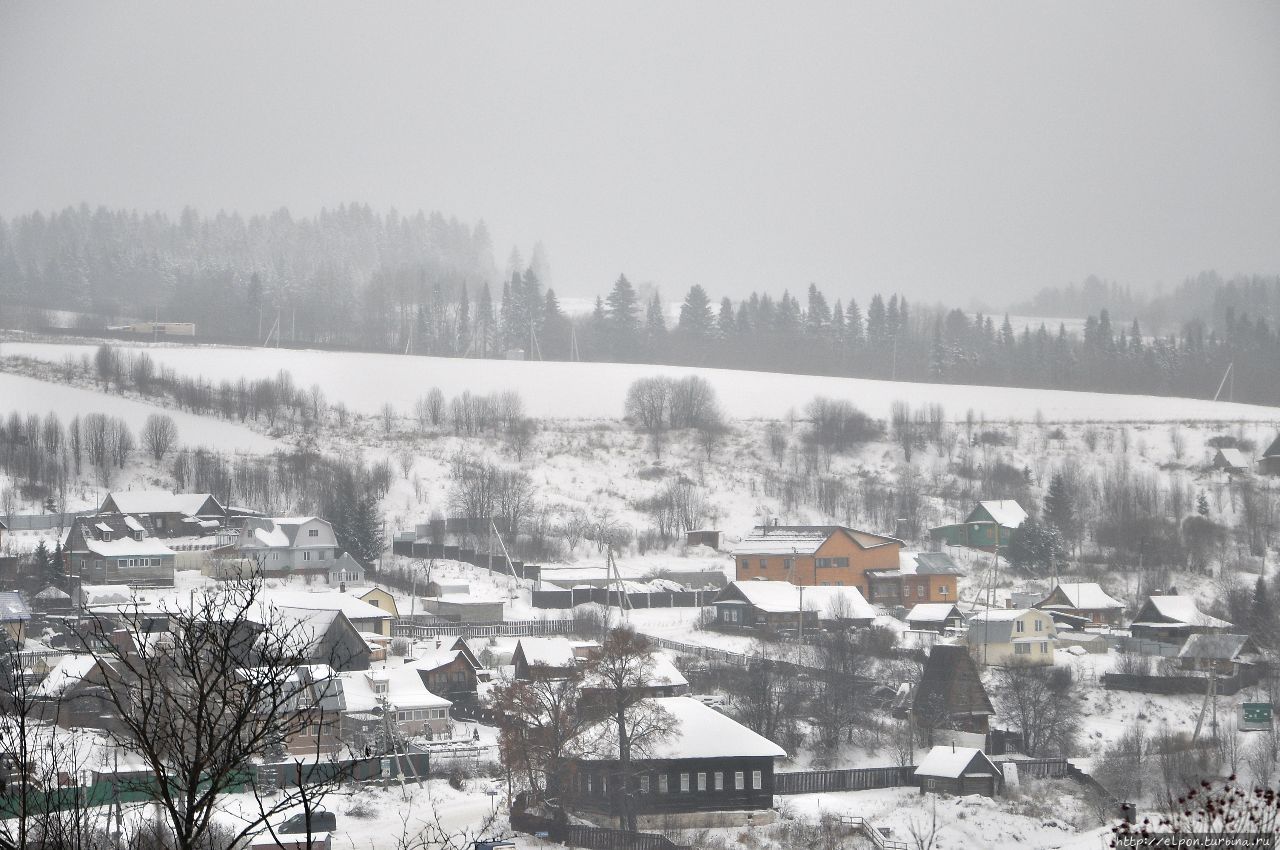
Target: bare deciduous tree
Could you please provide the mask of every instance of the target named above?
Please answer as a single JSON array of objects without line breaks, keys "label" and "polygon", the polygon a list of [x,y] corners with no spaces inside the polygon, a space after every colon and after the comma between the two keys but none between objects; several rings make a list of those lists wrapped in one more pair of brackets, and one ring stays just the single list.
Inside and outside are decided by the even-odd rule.
[{"label": "bare deciduous tree", "polygon": [[145,422],[141,434],[143,445],[157,463],[162,461],[164,457],[176,444],[178,435],[176,424],[170,416],[163,414],[150,414]]}]

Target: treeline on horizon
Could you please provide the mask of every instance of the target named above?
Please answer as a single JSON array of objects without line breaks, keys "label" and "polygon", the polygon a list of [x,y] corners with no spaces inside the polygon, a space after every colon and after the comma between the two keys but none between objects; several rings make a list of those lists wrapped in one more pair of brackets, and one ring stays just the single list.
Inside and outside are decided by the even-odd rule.
[{"label": "treeline on horizon", "polygon": [[1034,315],[1089,316],[1080,334],[1051,319],[1038,326],[1015,327],[1003,316],[975,314],[938,305],[917,305],[894,293],[833,299],[812,283],[802,295],[755,293],[741,301],[715,300],[698,284],[686,292],[678,319],[669,320],[656,292],[619,277],[586,316],[567,316],[549,283],[548,263],[538,248],[527,265],[513,252],[508,274],[498,273],[485,223],[469,225],[436,213],[379,213],[355,203],[299,219],[282,210],[267,216],[142,214],[83,206],[0,221],[0,311],[7,306],[86,313],[88,326],[113,316],[196,322],[202,338],[260,345],[269,334],[290,342],[439,356],[500,357],[517,348],[533,359],[646,362],[921,381],[1210,397],[1232,363],[1231,397],[1238,401],[1280,404],[1280,276],[1223,278],[1207,272],[1150,298],[1093,277],[1073,287],[1046,289],[1014,311]]}]

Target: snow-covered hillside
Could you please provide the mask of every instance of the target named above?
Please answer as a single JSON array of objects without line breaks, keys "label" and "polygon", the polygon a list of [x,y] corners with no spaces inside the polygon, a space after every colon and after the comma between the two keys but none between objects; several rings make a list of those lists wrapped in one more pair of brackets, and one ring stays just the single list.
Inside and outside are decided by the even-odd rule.
[{"label": "snow-covered hillside", "polygon": [[[942,384],[928,384],[637,364],[542,362],[440,358],[381,354],[208,346],[144,345],[117,345],[117,349],[145,348],[158,363],[183,374],[202,376],[215,381],[272,377],[282,370],[290,371],[297,386],[321,385],[330,401],[342,401],[355,411],[374,413],[389,401],[403,414],[409,413],[415,400],[433,385],[451,396],[466,390],[483,393],[512,390],[522,393],[527,413],[540,418],[615,418],[620,417],[627,388],[637,377],[700,374],[712,383],[727,414],[734,419],[781,418],[818,395],[848,399],[876,418],[887,418],[894,401],[941,404],[951,420],[963,419],[969,409],[989,420],[1032,420],[1039,413],[1045,421],[1274,421],[1280,418],[1280,408],[1179,398]],[[92,355],[93,347],[85,344],[4,342],[2,353],[55,362]]]},{"label": "snow-covered hillside", "polygon": [[172,409],[162,409],[150,404],[113,395],[0,371],[0,413],[37,414],[41,416],[53,411],[65,420],[78,414],[99,413],[120,417],[136,432],[140,430],[149,415],[159,412],[167,413],[176,423],[180,443],[194,447],[198,446],[232,453],[267,453],[282,447],[278,441],[244,426],[212,417],[199,416]]}]

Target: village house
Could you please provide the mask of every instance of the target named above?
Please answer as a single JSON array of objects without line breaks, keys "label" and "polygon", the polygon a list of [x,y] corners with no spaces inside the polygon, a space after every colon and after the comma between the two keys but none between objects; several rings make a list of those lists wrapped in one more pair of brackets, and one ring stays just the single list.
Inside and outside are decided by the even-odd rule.
[{"label": "village house", "polygon": [[99,515],[126,514],[148,518],[156,536],[164,538],[187,536],[214,529],[224,524],[228,515],[226,508],[210,493],[170,493],[166,491],[117,491],[107,494],[98,510]]},{"label": "village house", "polygon": [[287,698],[283,709],[295,722],[285,732],[285,749],[292,757],[322,754],[331,755],[342,749],[344,742],[342,720],[347,709],[345,696],[339,672],[327,664],[301,664],[290,671],[284,685]]},{"label": "village house", "polygon": [[1253,463],[1245,456],[1241,450],[1234,448],[1217,448],[1214,453],[1211,464],[1214,469],[1225,471],[1234,474],[1249,473]]},{"label": "village house", "polygon": [[[665,653],[657,652],[652,655],[650,667],[645,671],[645,683],[632,694],[633,697],[652,698],[683,696],[689,693],[690,688],[688,680],[674,665],[671,660]],[[580,689],[584,704],[595,707],[606,706],[614,690],[599,675],[588,673],[580,684]]]},{"label": "village house", "polygon": [[425,686],[435,693],[456,701],[474,699],[477,693],[477,665],[467,653],[456,649],[432,652],[422,655],[407,664],[417,671]]},{"label": "village house", "polygon": [[716,625],[732,629],[799,629],[802,622],[805,629],[818,629],[823,621],[839,621],[858,626],[870,625],[877,614],[855,587],[815,586],[799,586],[783,581],[754,580],[740,581],[731,582],[717,594],[712,603],[716,611]]},{"label": "village house", "polygon": [[740,582],[759,578],[810,586],[840,586],[856,588],[868,599],[867,570],[891,570],[897,568],[903,543],[896,538],[840,526],[792,526],[766,525],[757,527],[732,549],[736,564],[736,577]]},{"label": "village house", "polygon": [[345,702],[343,721],[344,737],[358,753],[368,746],[374,751],[383,752],[387,748],[377,745],[387,740],[389,730],[402,738],[424,737],[432,740],[448,737],[451,727],[449,713],[452,701],[429,689],[416,669],[407,666],[382,670],[343,674],[341,678]]},{"label": "village house", "polygon": [[[218,569],[224,572],[232,570],[239,575],[251,573],[273,576],[292,574],[329,577],[330,569],[342,553],[340,549],[331,523],[318,517],[276,517],[272,518],[251,518],[247,520],[230,555]],[[246,564],[235,564],[234,559],[241,559]]]},{"label": "village house", "polygon": [[77,518],[70,528],[64,549],[69,579],[75,584],[123,584],[132,587],[147,587],[174,586],[175,554],[164,541],[150,533],[150,520],[127,514],[101,514],[94,516]]},{"label": "village house", "polygon": [[1253,667],[1261,657],[1251,638],[1245,635],[1233,634],[1194,634],[1189,636],[1178,654],[1179,666],[1185,670],[1229,677],[1237,676],[1246,668]]},{"label": "village house", "polygon": [[[670,719],[673,734],[649,746],[643,755],[632,753],[632,775],[626,778],[636,802],[641,830],[669,824],[691,829],[703,825],[725,826],[723,820],[699,819],[699,814],[743,812],[741,823],[746,824],[746,813],[769,810],[773,807],[774,763],[787,755],[782,748],[721,713],[689,697],[672,697],[641,701],[640,705],[666,712]],[[617,783],[624,781],[617,773],[618,750],[614,722],[606,719],[585,732],[580,750],[586,752],[574,761],[575,802],[581,810],[618,816]],[[765,822],[756,814],[756,822]]]},{"label": "village house", "polygon": [[914,606],[907,614],[905,620],[910,629],[920,631],[932,631],[942,634],[949,630],[956,630],[963,626],[964,620],[963,612],[953,603],[922,603]]},{"label": "village house", "polygon": [[107,668],[98,658],[89,654],[65,654],[32,692],[32,708],[34,716],[64,728],[85,728],[104,729],[113,726],[111,718],[115,710],[105,689],[108,673]]},{"label": "village house", "polygon": [[368,670],[371,664],[374,649],[340,608],[307,608],[272,605],[269,612],[264,612],[264,616],[279,624],[291,641],[291,651],[298,665],[328,665],[338,672]]},{"label": "village house", "polygon": [[360,600],[391,614],[393,620],[398,620],[400,616],[394,596],[387,590],[376,585],[358,596]]},{"label": "village house", "polygon": [[1032,607],[1054,613],[1060,613],[1083,619],[1085,624],[1118,626],[1121,622],[1125,606],[1124,603],[1110,596],[1097,583],[1074,582],[1057,584],[1047,596]]},{"label": "village house", "polygon": [[978,503],[962,522],[933,528],[929,531],[933,539],[947,545],[960,546],[993,552],[1006,549],[1027,517],[1026,511],[1014,500],[985,500]]},{"label": "village house", "polygon": [[963,571],[948,554],[939,552],[901,552],[899,559],[899,565],[893,569],[867,571],[866,576],[870,591],[869,601],[875,605],[892,606],[928,603],[942,603],[953,602],[958,599],[957,578],[963,575]]},{"label": "village house", "polygon": [[1280,436],[1278,436],[1263,453],[1257,464],[1257,471],[1263,475],[1275,476],[1280,475]]},{"label": "village house", "polygon": [[572,676],[585,665],[600,647],[599,643],[576,641],[561,637],[526,637],[520,639],[512,656],[515,679],[524,681],[564,679]]},{"label": "village house", "polygon": [[1017,665],[1048,666],[1053,664],[1056,644],[1056,627],[1048,613],[1033,609],[990,609],[976,612],[970,616],[966,638],[969,652],[976,662],[985,666],[1012,666]]},{"label": "village house", "polygon": [[370,604],[353,595],[334,590],[321,590],[317,591],[268,589],[263,594],[263,598],[276,606],[303,609],[341,611],[354,627],[360,632],[390,637],[394,616],[391,612]]},{"label": "village house", "polygon": [[1001,771],[979,748],[944,745],[933,747],[916,769],[914,773],[922,793],[939,793],[957,796],[980,795],[994,798],[997,794],[1001,780]]},{"label": "village house", "polygon": [[1201,612],[1194,598],[1181,595],[1154,595],[1148,597],[1134,617],[1129,629],[1133,637],[1149,640],[1177,643],[1183,643],[1189,635],[1225,633],[1234,627],[1231,623]]},{"label": "village house", "polygon": [[931,743],[936,730],[949,730],[986,735],[989,730],[989,720],[996,712],[984,687],[976,664],[964,646],[939,644],[931,648],[919,683],[912,694],[911,712],[916,728],[926,732]]}]

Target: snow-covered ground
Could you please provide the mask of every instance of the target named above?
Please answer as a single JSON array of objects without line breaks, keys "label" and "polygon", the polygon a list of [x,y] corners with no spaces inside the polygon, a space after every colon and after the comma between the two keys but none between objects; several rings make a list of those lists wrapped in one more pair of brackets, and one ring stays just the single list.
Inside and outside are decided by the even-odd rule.
[{"label": "snow-covered ground", "polygon": [[[941,384],[929,384],[638,364],[540,362],[458,359],[361,353],[231,347],[127,344],[116,346],[119,350],[144,349],[162,366],[215,381],[273,377],[282,369],[292,373],[296,386],[321,385],[330,401],[343,401],[353,410],[373,414],[389,401],[403,414],[409,414],[416,399],[434,385],[450,397],[466,390],[476,393],[514,390],[522,394],[528,414],[543,418],[620,418],[628,386],[639,377],[700,374],[713,384],[724,408],[732,419],[777,418],[801,409],[817,395],[848,399],[876,418],[887,418],[895,400],[918,405],[940,403],[952,420],[963,419],[969,409],[989,420],[1031,421],[1039,413],[1045,421],[1169,421],[1182,420],[1259,421],[1280,419],[1280,408],[1177,398]],[[85,344],[5,342],[0,353],[56,362],[91,355],[94,347]]]}]

